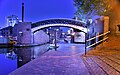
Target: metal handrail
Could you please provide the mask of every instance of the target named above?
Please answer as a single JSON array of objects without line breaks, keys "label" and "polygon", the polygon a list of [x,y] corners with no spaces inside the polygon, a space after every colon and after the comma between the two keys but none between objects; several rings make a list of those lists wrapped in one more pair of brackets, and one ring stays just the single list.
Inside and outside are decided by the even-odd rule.
[{"label": "metal handrail", "polygon": [[87,48],[89,48],[95,45],[108,39],[108,37],[104,38],[104,39],[97,42],[86,47]]},{"label": "metal handrail", "polygon": [[88,42],[92,40],[102,36],[107,34],[111,32],[109,31],[107,32],[106,32],[97,36],[94,37],[87,40],[86,41]]},{"label": "metal handrail", "polygon": [[[96,42],[88,46],[87,47],[86,42],[88,42],[99,37],[106,35],[111,32],[109,31],[107,32],[106,32],[97,36],[94,37],[87,40],[85,38],[85,56],[86,54],[86,49],[91,47],[97,44],[99,44],[99,43],[104,41],[108,39],[108,37],[103,37],[105,38],[99,41],[96,41]],[[86,33],[86,35],[87,35],[87,34]]]}]

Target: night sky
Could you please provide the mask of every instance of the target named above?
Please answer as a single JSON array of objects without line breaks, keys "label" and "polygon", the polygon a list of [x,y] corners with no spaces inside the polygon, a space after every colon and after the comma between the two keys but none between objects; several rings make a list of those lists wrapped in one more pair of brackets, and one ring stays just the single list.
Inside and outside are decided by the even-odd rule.
[{"label": "night sky", "polygon": [[16,15],[20,18],[18,19],[21,19],[21,10],[22,2],[26,3],[25,4],[25,21],[30,22],[35,22],[46,19],[53,18],[73,18],[75,10],[75,7],[73,5],[73,0],[0,0],[0,27],[4,27],[6,26],[6,22],[5,17],[11,15]]}]

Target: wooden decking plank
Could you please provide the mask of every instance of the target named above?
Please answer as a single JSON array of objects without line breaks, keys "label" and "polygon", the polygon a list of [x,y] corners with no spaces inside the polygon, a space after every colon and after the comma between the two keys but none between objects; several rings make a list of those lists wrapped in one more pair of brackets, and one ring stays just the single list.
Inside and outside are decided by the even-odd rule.
[{"label": "wooden decking plank", "polygon": [[107,58],[115,62],[120,65],[120,59],[117,58],[113,56],[106,56]]},{"label": "wooden decking plank", "polygon": [[120,60],[120,54],[116,54],[118,55],[113,55],[111,56],[115,57]]},{"label": "wooden decking plank", "polygon": [[86,57],[83,56],[82,58],[84,63],[86,66],[90,74],[91,75],[95,75],[93,70],[91,68],[89,64],[86,60]]},{"label": "wooden decking plank", "polygon": [[94,56],[93,55],[92,60],[94,60],[105,72],[109,75],[120,75],[120,73],[118,72],[113,68],[98,58]]},{"label": "wooden decking plank", "polygon": [[91,68],[93,71],[95,75],[107,75],[97,64],[93,61],[92,61],[90,57],[86,57],[85,61],[89,63],[88,64]]},{"label": "wooden decking plank", "polygon": [[99,57],[100,59],[112,67],[117,71],[120,73],[120,68],[117,66],[120,66],[120,65],[113,61],[105,57]]},{"label": "wooden decking plank", "polygon": [[92,60],[90,59],[92,58],[87,58],[87,60],[91,66],[92,68],[93,66],[93,71],[94,71],[96,75],[107,75],[96,63]]},{"label": "wooden decking plank", "polygon": [[[98,62],[100,61],[98,61],[96,62],[96,58],[95,60],[93,55],[92,57],[90,57],[92,60],[93,61],[101,68],[102,71],[103,69],[104,73],[108,75],[108,74],[103,68],[100,64],[96,63]],[[101,65],[106,65],[104,64],[103,64]],[[105,68],[106,68],[106,67],[105,66]]]}]

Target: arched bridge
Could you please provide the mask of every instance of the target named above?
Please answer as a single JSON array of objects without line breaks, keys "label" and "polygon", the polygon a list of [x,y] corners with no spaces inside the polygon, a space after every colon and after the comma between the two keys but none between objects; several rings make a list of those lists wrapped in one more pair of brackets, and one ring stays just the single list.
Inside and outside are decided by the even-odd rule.
[{"label": "arched bridge", "polygon": [[82,31],[85,33],[87,33],[87,28],[84,27],[84,23],[79,21],[77,21],[73,19],[47,19],[49,20],[45,20],[37,22],[32,24],[32,32],[34,33],[44,28],[56,26],[61,26],[64,27],[62,26],[74,28]]}]

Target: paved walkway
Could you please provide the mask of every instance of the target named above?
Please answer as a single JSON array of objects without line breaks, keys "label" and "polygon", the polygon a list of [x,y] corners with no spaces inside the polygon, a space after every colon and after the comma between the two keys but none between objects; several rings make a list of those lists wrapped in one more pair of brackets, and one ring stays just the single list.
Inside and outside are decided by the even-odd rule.
[{"label": "paved walkway", "polygon": [[[55,51],[53,50],[46,53],[25,65],[23,66],[8,75],[120,75],[120,50],[119,41],[113,40],[113,38],[110,38],[109,41],[104,44],[104,46],[99,46],[95,49],[88,51],[87,55],[82,55],[83,50],[81,49],[82,45],[77,46],[66,46],[62,48],[59,49],[61,50]],[[115,37],[114,39],[116,39]],[[111,41],[112,40],[112,43]],[[115,43],[116,42],[116,45]]]},{"label": "paved walkway", "polygon": [[[74,45],[76,44],[72,45],[65,44],[61,47],[60,45],[60,49],[59,47],[58,51],[56,51],[52,50],[44,54],[38,58],[36,58],[36,59],[21,67],[15,71],[8,75],[81,75],[79,74],[84,75],[90,75],[82,60],[80,55],[85,51],[83,51],[84,45]],[[65,50],[62,50],[63,49]]]}]

